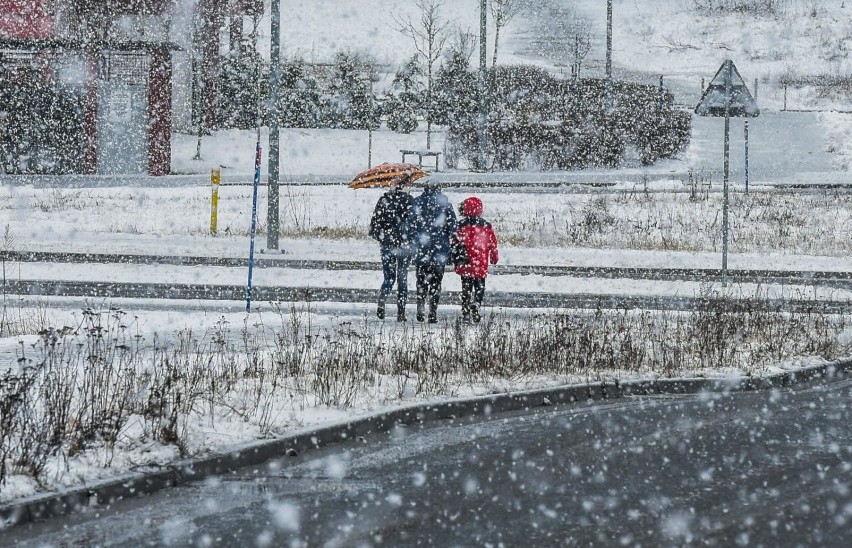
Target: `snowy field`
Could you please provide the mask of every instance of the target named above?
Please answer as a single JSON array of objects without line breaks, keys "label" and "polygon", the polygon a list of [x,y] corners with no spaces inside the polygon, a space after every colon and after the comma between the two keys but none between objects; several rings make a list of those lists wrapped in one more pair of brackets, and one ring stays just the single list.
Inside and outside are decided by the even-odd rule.
[{"label": "snowy field", "polygon": [[[356,382],[343,379],[336,385],[355,392],[330,394],[314,384],[320,377],[310,366],[273,386],[280,352],[305,352],[306,363],[346,364],[346,355],[363,356],[364,348],[419,349],[438,360],[458,332],[453,304],[442,309],[452,313],[434,330],[375,321],[373,306],[316,304],[309,308],[259,302],[253,314],[241,312],[242,303],[182,303],[55,298],[24,304],[4,294],[3,313],[22,333],[0,339],[1,374],[15,373],[20,356],[36,361],[52,356],[50,326],[69,353],[55,363],[67,374],[83,363],[71,348],[90,348],[92,320],[136,352],[127,364],[163,375],[164,357],[153,350],[157,343],[215,363],[233,386],[176,411],[173,431],[142,412],[129,414],[112,436],[92,435],[82,446],[62,445],[36,472],[12,468],[0,490],[0,502],[43,491],[79,485],[126,470],[155,469],[185,455],[199,455],[284,432],[406,403],[596,380],[761,373],[848,356],[852,333],[842,318],[826,318],[826,324],[786,323],[781,318],[756,318],[804,335],[776,348],[777,338],[741,340],[753,325],[725,335],[732,351],[711,366],[703,353],[680,367],[643,365],[633,367],[557,368],[548,362],[529,372],[510,368],[498,375],[463,367],[442,378],[392,369],[392,353]],[[697,139],[682,156],[649,170],[679,173],[649,186],[627,178],[606,192],[478,191],[501,241],[502,265],[620,266],[717,268],[721,260],[719,179],[695,192],[681,175],[689,170],[718,170],[713,141]],[[784,17],[746,20],[741,14],[712,19],[697,16],[688,0],[615,1],[615,73],[652,83],[662,73],[683,105],[697,101],[701,78],[710,79],[726,56],[732,58],[748,82],[759,79],[761,108],[776,111],[783,105],[781,75],[843,74],[849,69],[846,57],[829,54],[848,40],[852,9],[837,2],[790,1]],[[161,187],[53,188],[0,183],[0,227],[3,251],[55,251],[247,257],[252,187],[227,184],[220,189],[219,235],[210,236],[210,186],[183,183],[179,174]],[[369,152],[366,131],[285,130],[282,134],[281,252],[265,252],[290,259],[377,261],[377,246],[366,237],[366,226],[379,192],[345,189],[347,179],[370,163],[399,160],[399,149],[425,146],[423,132],[402,136],[385,131],[374,132]],[[752,194],[733,193],[730,268],[851,271],[852,212],[847,195],[824,192],[785,195],[771,192],[772,177],[764,177]],[[322,60],[338,49],[374,47],[379,62],[397,64],[413,53],[407,39],[390,29],[389,13],[407,13],[413,3],[395,0],[350,3],[343,13],[331,3],[300,1],[289,4],[283,44],[286,54]],[[227,268],[33,264],[4,261],[3,279],[170,281],[177,283],[243,283],[246,272]],[[784,158],[806,149],[810,163],[785,169],[784,179],[845,179],[852,154],[852,125],[849,113],[814,113],[813,138],[801,139],[800,149],[774,151]],[[251,182],[254,132],[226,131],[203,138],[202,160],[194,160],[195,137],[174,136],[173,172],[202,175],[219,166],[230,182]],[[493,276],[487,290],[574,292],[693,296],[721,290],[710,283],[558,279],[533,276]],[[541,32],[545,2],[536,0],[506,28],[501,62],[532,62],[559,71],[566,63],[531,47],[529,37]],[[255,281],[260,285],[377,288],[379,272],[322,272],[258,268]],[[675,330],[666,331],[641,318],[629,324],[648,346],[638,345],[647,354],[664,353],[695,336],[676,316],[664,318]],[[847,291],[810,287],[761,287],[746,284],[729,290],[729,294],[745,298],[794,297],[846,299]],[[572,330],[589,319],[569,311],[496,312],[495,319],[523,327],[565,313]],[[790,108],[847,108],[841,99],[819,96],[806,87],[789,90]],[[475,0],[446,2],[447,15],[466,29],[478,25]],[[494,347],[476,345],[499,329],[493,324],[461,332],[465,343],[485,353]],[[572,3],[602,31],[605,2],[584,0]],[[597,41],[586,65],[591,74],[603,74],[602,40]],[[259,248],[265,239],[266,189],[259,189]],[[341,184],[334,186],[286,186],[307,176]],[[609,317],[594,333],[612,336],[622,324]],[[377,346],[334,346],[355,333]],[[234,373],[233,368],[248,370],[251,357],[262,363],[253,377]],[[446,193],[454,204],[473,193],[450,188]],[[342,31],[328,34],[328,21],[342,18]],[[305,347],[306,332],[325,341],[316,347]],[[458,277],[447,274],[445,289],[459,290]],[[541,176],[536,172],[509,175],[518,182]],[[114,357],[115,346],[98,350]]]},{"label": "snowy field", "polygon": [[[180,456],[205,454],[290,430],[411,402],[598,380],[755,374],[847,356],[852,335],[843,318],[825,318],[827,324],[786,324],[779,318],[754,318],[722,338],[731,353],[718,362],[699,352],[675,366],[650,363],[626,370],[600,364],[592,368],[508,370],[490,374],[463,369],[438,380],[415,368],[400,372],[382,360],[360,362],[366,381],[342,385],[343,399],[318,392],[316,363],[354,332],[376,342],[378,350],[426,348],[436,355],[458,336],[457,303],[444,304],[437,330],[376,321],[373,305],[313,305],[310,310],[278,303],[256,303],[251,315],[243,312],[244,303],[164,302],[55,298],[21,301],[7,296],[3,313],[24,333],[0,340],[0,359],[14,373],[19,358],[53,363],[49,333],[35,334],[49,325],[62,332],[60,363],[67,374],[83,363],[71,349],[92,345],[87,321],[113,322],[111,342],[134,333],[133,368],[160,371],[162,352],[189,352],[193,363],[214,361],[245,370],[252,356],[267,364],[264,375],[234,380],[233,388],[182,410],[168,436],[142,412],[127,415],[115,437],[88,442],[84,452],[65,445],[37,474],[14,473],[8,477],[0,498],[9,500],[50,488],[90,481],[127,469],[155,469]],[[718,221],[721,193],[711,192],[696,200],[680,181],[669,181],[651,192],[625,187],[609,193],[481,192],[501,240],[503,265],[623,266],[717,268],[720,263]],[[231,184],[220,189],[219,236],[209,236],[210,187],[42,189],[0,186],[8,250],[247,257],[251,186]],[[752,212],[736,222],[730,268],[849,271],[849,209],[844,193],[784,194],[765,189],[736,199],[736,212]],[[376,262],[378,249],[365,235],[369,215],[380,191],[354,191],[342,186],[291,187],[282,194],[283,231],[278,258]],[[489,277],[488,291],[697,296],[716,293],[741,298],[848,299],[849,291],[818,286],[768,286],[737,284],[723,292],[718,283],[609,280],[502,275]],[[81,280],[245,284],[246,270],[238,268],[4,262],[4,275],[10,279]],[[255,286],[377,288],[379,271],[317,271],[262,267],[255,270]],[[682,327],[671,330],[681,316],[662,315],[664,327],[602,325],[595,335],[626,333],[643,343],[624,356],[677,355],[656,345],[680,345],[696,337],[690,325],[706,323],[706,318],[688,315]],[[290,356],[294,347],[281,348],[280,341],[295,331],[303,342],[307,327],[325,346],[311,347],[303,373],[283,376],[279,387],[268,383],[281,373],[272,367],[281,351]],[[571,325],[588,325],[584,314],[568,311],[489,311],[496,322],[505,321],[519,329],[536,318],[567,318]],[[762,337],[743,336],[749,325],[776,325],[775,334],[791,330],[806,339],[758,342]],[[497,339],[490,327],[463,331],[467,344]],[[459,291],[458,276],[447,274],[444,289]],[[468,194],[450,189],[447,194],[455,204]],[[361,350],[349,348],[343,353],[359,357]],[[571,356],[558,363],[580,364]]]}]

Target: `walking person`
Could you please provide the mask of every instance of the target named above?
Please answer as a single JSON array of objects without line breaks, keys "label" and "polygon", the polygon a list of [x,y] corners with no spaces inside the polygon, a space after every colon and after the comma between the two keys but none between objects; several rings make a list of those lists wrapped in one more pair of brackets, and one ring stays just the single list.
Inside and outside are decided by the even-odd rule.
[{"label": "walking person", "polygon": [[383,275],[383,282],[380,288],[377,309],[377,318],[385,319],[385,308],[387,297],[396,282],[397,288],[397,321],[402,322],[406,321],[405,310],[408,292],[407,279],[408,269],[411,259],[411,247],[406,230],[405,223],[412,205],[413,197],[401,188],[404,180],[391,182],[386,193],[381,196],[376,205],[371,218],[369,235],[380,243],[380,247]]},{"label": "walking person", "polygon": [[428,323],[437,323],[437,313],[444,271],[450,257],[450,238],[456,231],[456,216],[452,206],[446,196],[440,191],[435,183],[427,182],[421,195],[414,198],[407,223],[409,235],[413,245],[416,274],[417,308],[417,321],[422,322],[427,319],[427,304],[428,306]]},{"label": "walking person", "polygon": [[496,235],[490,223],[482,218],[483,208],[483,203],[478,197],[469,197],[463,201],[460,207],[460,211],[463,217],[458,224],[456,238],[464,245],[468,258],[467,264],[455,266],[455,272],[461,276],[462,288],[462,321],[479,323],[481,319],[481,310],[489,264],[497,264],[499,258]]}]

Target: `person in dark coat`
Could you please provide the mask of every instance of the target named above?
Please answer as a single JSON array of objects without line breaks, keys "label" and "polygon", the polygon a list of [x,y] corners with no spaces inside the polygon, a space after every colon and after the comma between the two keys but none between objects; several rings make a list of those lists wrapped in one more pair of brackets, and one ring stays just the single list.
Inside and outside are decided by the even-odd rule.
[{"label": "person in dark coat", "polygon": [[467,264],[455,266],[455,272],[461,276],[462,286],[462,321],[479,323],[481,319],[480,311],[485,291],[485,280],[487,276],[489,264],[497,264],[499,258],[496,235],[491,225],[482,218],[483,204],[478,197],[469,197],[462,202],[460,209],[463,217],[458,224],[456,237],[464,245],[468,258]]},{"label": "person in dark coat", "polygon": [[456,229],[456,216],[452,206],[447,198],[433,182],[427,182],[421,195],[414,199],[407,223],[408,233],[413,245],[417,288],[417,320],[423,322],[426,318],[426,307],[428,303],[428,323],[437,323],[437,312],[445,266],[449,262],[450,250],[450,236],[454,234]]},{"label": "person in dark coat", "polygon": [[412,196],[401,188],[404,181],[398,181],[390,185],[386,193],[381,196],[376,205],[371,218],[369,235],[379,242],[384,279],[379,292],[377,315],[379,319],[384,319],[386,300],[395,282],[397,285],[397,321],[406,322],[405,310],[408,292],[407,279],[408,269],[411,259],[411,247],[405,225],[413,200]]}]

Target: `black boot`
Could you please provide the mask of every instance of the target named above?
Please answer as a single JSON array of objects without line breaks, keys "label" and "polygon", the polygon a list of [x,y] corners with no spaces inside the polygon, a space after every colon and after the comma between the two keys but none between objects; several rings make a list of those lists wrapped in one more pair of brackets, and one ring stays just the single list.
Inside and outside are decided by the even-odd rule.
[{"label": "black boot", "polygon": [[425,321],[425,306],[423,302],[418,298],[416,317],[417,321],[421,323]]},{"label": "black boot", "polygon": [[467,324],[471,323],[471,308],[470,304],[468,300],[468,295],[463,290],[462,295],[462,303],[461,310],[462,314],[461,319],[462,323]]},{"label": "black boot", "polygon": [[378,319],[383,320],[385,317],[385,300],[381,300],[378,302],[376,314],[378,318]]},{"label": "black boot", "polygon": [[406,322],[407,320],[404,309],[399,309],[397,315],[397,321],[400,322]]},{"label": "black boot", "polygon": [[437,323],[437,309],[440,297],[439,294],[434,294],[430,296],[429,303],[429,308],[428,323]]}]

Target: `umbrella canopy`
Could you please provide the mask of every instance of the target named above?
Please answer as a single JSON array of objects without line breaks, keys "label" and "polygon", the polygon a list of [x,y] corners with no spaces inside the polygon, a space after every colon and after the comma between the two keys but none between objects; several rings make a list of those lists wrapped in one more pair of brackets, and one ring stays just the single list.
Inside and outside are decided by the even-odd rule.
[{"label": "umbrella canopy", "polygon": [[384,163],[359,173],[349,184],[349,187],[355,189],[366,188],[385,187],[395,184],[405,185],[410,184],[419,179],[429,174],[421,168],[413,164],[407,163]]}]

